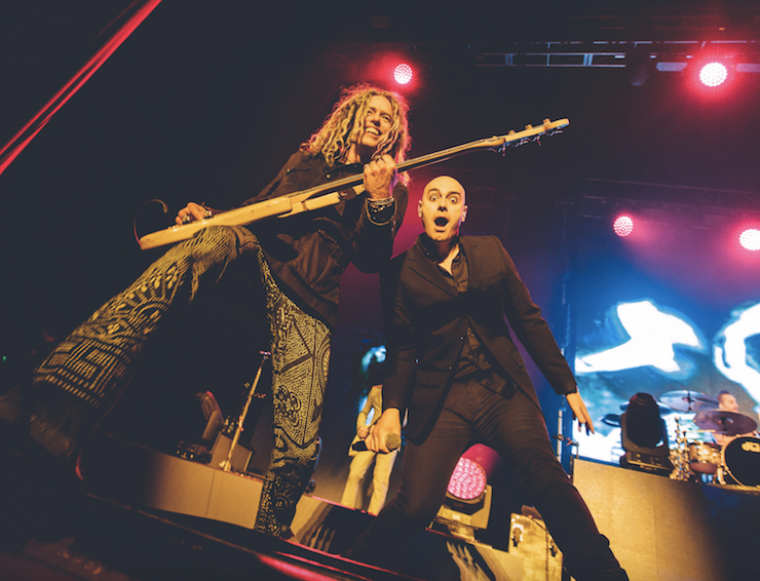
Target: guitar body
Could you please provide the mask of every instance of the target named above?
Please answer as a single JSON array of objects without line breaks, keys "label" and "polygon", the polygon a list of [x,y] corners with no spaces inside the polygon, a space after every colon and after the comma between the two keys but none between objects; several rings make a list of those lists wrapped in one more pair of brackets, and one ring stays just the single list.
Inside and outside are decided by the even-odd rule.
[{"label": "guitar body", "polygon": [[[340,192],[363,183],[363,175],[348,177],[306,190],[245,206],[217,214],[209,218],[179,226],[175,226],[145,235],[139,239],[139,245],[142,250],[157,248],[191,238],[195,233],[209,226],[243,226],[267,219],[276,218],[284,218],[304,212],[335,205],[345,198]],[[538,140],[542,135],[552,135],[561,131],[569,122],[566,118],[553,122],[546,119],[543,124],[536,127],[529,125],[519,133],[512,131],[505,135],[480,140],[403,162],[398,167],[399,172],[433,164],[467,152],[479,149],[499,150],[503,152],[506,147],[515,147]]]},{"label": "guitar body", "polygon": [[206,219],[172,227],[145,235],[139,239],[140,249],[146,250],[171,244],[188,239],[201,230],[210,226],[238,226],[245,225],[268,218],[290,213],[292,209],[292,202],[286,195],[217,214]]}]

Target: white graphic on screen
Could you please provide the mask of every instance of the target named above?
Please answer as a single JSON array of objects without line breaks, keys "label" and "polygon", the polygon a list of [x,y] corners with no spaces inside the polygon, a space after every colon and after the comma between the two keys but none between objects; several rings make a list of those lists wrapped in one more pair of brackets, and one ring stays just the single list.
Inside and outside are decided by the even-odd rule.
[{"label": "white graphic on screen", "polygon": [[715,366],[725,377],[742,386],[756,403],[760,405],[760,365],[748,351],[747,339],[756,335],[760,334],[760,303],[748,308],[735,310],[732,316],[732,321],[723,328],[716,336],[713,349]]},{"label": "white graphic on screen", "polygon": [[627,369],[650,366],[662,373],[682,378],[690,372],[691,366],[688,361],[676,357],[675,345],[678,345],[700,351],[704,350],[703,344],[693,326],[682,316],[660,309],[650,299],[636,302],[619,304],[616,309],[617,318],[629,337],[627,341],[615,347],[576,357],[575,364],[575,374],[582,374],[619,371]]}]

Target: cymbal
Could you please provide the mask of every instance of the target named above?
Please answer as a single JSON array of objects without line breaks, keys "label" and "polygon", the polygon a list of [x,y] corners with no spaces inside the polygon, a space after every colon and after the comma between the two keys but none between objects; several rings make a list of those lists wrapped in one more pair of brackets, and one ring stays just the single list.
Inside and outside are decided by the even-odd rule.
[{"label": "cymbal", "polygon": [[698,413],[694,418],[694,423],[699,427],[703,429],[726,435],[733,435],[746,434],[754,431],[757,426],[757,422],[750,417],[739,413],[721,410],[706,410]]},{"label": "cymbal", "polygon": [[620,422],[620,414],[607,414],[601,418],[601,422],[607,425],[615,427],[620,427],[621,423]]},{"label": "cymbal", "polygon": [[674,411],[685,412],[698,412],[703,410],[714,409],[718,407],[718,401],[711,397],[705,395],[698,392],[686,390],[677,390],[664,393],[660,396],[659,401],[668,406]]}]

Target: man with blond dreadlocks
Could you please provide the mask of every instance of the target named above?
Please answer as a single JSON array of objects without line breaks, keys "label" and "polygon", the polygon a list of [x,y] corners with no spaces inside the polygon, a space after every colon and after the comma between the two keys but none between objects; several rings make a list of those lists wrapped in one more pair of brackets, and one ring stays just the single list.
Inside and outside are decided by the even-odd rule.
[{"label": "man with blond dreadlocks", "polygon": [[[130,378],[138,358],[162,328],[186,312],[198,294],[226,279],[242,275],[264,291],[271,343],[275,445],[262,492],[255,530],[274,536],[287,534],[298,502],[312,474],[319,452],[318,434],[329,362],[331,333],[337,322],[339,286],[343,272],[352,261],[362,272],[377,272],[392,254],[394,236],[402,222],[407,203],[406,179],[395,171],[410,146],[406,103],[397,95],[365,84],[347,89],[321,128],[292,156],[273,181],[249,204],[304,190],[363,170],[363,187],[351,189],[337,205],[278,220],[260,222],[247,227],[210,226],[170,250],[147,269],[131,287],[108,302],[59,345],[34,373],[32,386],[13,390],[0,399],[0,421],[24,436],[28,452],[33,447],[73,470],[86,439],[119,397]],[[208,209],[192,202],[178,213],[177,224],[208,218]]]}]

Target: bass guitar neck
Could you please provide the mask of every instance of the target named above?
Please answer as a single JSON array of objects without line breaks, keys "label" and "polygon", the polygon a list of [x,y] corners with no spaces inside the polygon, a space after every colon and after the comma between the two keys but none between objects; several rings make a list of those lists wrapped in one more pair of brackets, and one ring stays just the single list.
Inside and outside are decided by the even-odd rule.
[{"label": "bass guitar neck", "polygon": [[[216,214],[208,218],[183,225],[175,226],[145,235],[139,239],[139,245],[142,250],[153,249],[188,239],[201,230],[210,226],[244,226],[260,221],[275,218],[286,218],[294,215],[335,205],[345,198],[345,190],[361,184],[363,180],[362,173],[333,181],[302,191],[270,199]],[[529,125],[521,132],[510,131],[506,134],[483,139],[419,157],[399,164],[397,168],[399,172],[407,171],[447,160],[471,151],[484,149],[504,153],[507,147],[515,147],[537,141],[543,136],[557,134],[570,123],[567,119],[552,121],[546,119],[541,125],[535,126]]]}]

